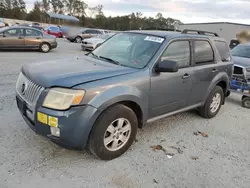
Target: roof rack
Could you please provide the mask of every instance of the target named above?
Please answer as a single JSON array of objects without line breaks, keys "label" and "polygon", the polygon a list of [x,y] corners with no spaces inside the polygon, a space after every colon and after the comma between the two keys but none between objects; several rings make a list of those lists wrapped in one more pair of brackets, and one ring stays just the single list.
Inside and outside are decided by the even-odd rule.
[{"label": "roof rack", "polygon": [[205,31],[195,30],[186,29],[182,31],[182,34],[187,34],[191,32],[197,32],[197,34],[202,35],[212,34],[213,35],[217,37],[219,37],[219,35],[217,33]]}]

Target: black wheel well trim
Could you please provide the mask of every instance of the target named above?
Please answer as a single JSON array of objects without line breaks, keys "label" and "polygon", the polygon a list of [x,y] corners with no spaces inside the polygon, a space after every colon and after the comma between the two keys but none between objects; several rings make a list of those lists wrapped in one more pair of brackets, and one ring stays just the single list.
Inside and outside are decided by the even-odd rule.
[{"label": "black wheel well trim", "polygon": [[99,110],[99,114],[97,118],[106,110],[118,104],[121,104],[129,108],[136,114],[138,122],[138,128],[142,128],[144,123],[143,120],[143,112],[141,107],[138,103],[131,100],[124,100],[122,101],[116,101],[116,102],[112,104],[107,106],[100,111]]}]

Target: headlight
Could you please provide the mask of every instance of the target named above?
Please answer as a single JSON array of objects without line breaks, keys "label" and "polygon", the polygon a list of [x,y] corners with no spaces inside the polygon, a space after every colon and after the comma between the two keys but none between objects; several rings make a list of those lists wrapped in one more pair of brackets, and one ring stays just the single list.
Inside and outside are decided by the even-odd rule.
[{"label": "headlight", "polygon": [[54,109],[63,110],[67,109],[71,106],[74,105],[78,105],[81,101],[84,96],[85,92],[84,90],[76,90],[61,88],[52,88],[54,89],[50,89],[43,103],[43,106],[46,107]]}]

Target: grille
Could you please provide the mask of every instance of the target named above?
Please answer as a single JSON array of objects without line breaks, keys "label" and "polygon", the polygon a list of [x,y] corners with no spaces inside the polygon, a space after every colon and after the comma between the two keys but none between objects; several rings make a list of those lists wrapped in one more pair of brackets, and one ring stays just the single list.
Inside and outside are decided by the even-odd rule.
[{"label": "grille", "polygon": [[27,78],[21,73],[20,73],[17,81],[16,88],[17,93],[30,105],[32,106],[37,102],[38,98],[43,90],[44,90],[44,88],[36,84]]}]

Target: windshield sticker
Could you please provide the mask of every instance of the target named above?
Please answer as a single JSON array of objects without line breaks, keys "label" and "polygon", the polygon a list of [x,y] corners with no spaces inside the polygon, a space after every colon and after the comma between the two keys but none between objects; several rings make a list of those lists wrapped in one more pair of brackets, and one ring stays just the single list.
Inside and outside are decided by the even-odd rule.
[{"label": "windshield sticker", "polygon": [[159,37],[148,36],[143,40],[150,41],[160,43],[161,43],[165,40],[164,39]]}]

